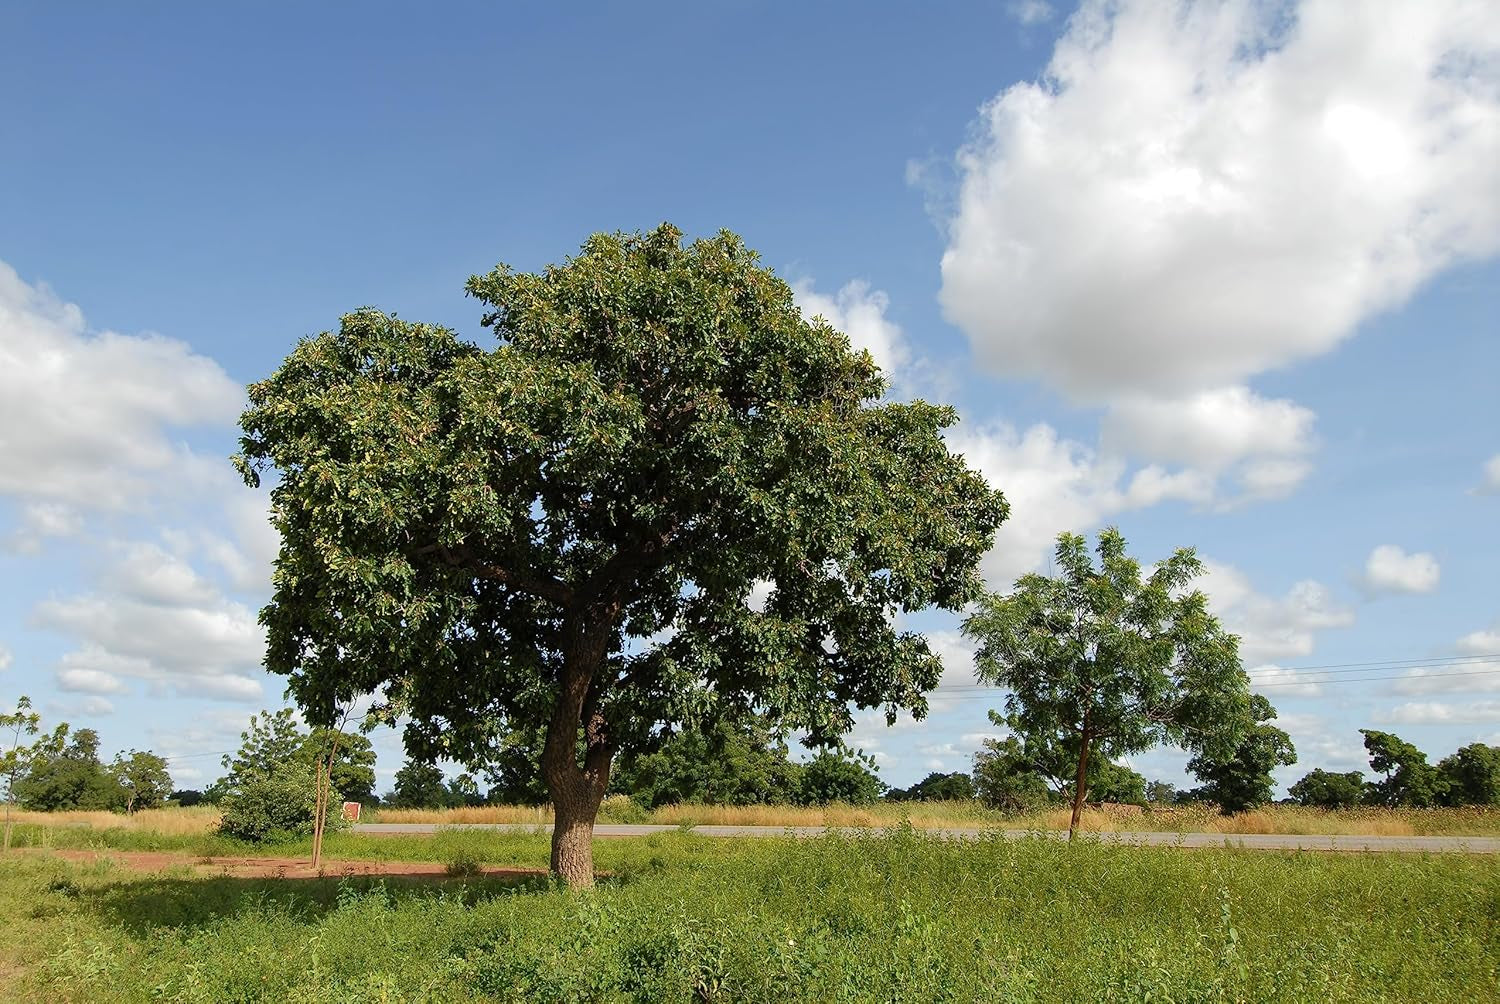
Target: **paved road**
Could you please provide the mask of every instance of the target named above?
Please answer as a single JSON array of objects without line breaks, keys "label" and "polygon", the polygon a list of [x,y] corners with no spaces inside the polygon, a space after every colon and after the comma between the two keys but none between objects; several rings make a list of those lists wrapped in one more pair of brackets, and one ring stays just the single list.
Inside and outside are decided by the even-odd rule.
[{"label": "paved road", "polygon": [[[1194,833],[1124,831],[1086,835],[1106,843],[1197,848],[1226,846],[1273,850],[1363,851],[1500,853],[1500,837],[1409,837]],[[373,823],[354,825],[354,832],[372,834],[430,834],[442,830],[494,830],[512,832],[550,832],[551,825],[515,824],[471,824]],[[693,834],[712,837],[817,837],[831,831],[855,832],[846,828],[813,826],[772,827],[762,826],[701,825],[690,828]],[[953,839],[976,839],[996,833],[1012,839],[1039,835],[1064,839],[1067,831],[1033,831],[966,828],[926,829],[927,834]],[[596,837],[646,836],[655,833],[679,831],[679,826],[602,824],[595,827]]]}]

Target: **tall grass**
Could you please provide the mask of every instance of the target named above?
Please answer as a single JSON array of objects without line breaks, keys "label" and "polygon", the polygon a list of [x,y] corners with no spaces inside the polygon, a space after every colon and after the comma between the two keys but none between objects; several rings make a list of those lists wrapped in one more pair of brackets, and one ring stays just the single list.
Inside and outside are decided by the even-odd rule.
[{"label": "tall grass", "polygon": [[[1256,834],[1398,836],[1500,836],[1500,807],[1409,809],[1362,808],[1334,810],[1274,805],[1226,817],[1206,805],[1138,810],[1133,807],[1085,808],[1080,823],[1085,832],[1145,831]],[[820,807],[777,805],[713,806],[690,804],[666,806],[647,812],[623,796],[611,796],[601,809],[600,823],[622,822],[676,825],[819,826],[884,828],[908,824],[918,829],[959,828],[1000,828],[1016,830],[1067,829],[1069,810],[1059,808],[1022,816],[1002,814],[973,801],[882,803],[866,806],[836,804]],[[210,806],[145,810],[129,815],[106,812],[15,812],[13,817],[24,842],[27,829],[54,831],[81,829],[156,838],[190,838],[208,835],[216,828],[220,813]],[[409,822],[448,825],[470,823],[551,824],[551,806],[482,806],[442,810],[378,809],[365,813],[365,822]]]},{"label": "tall grass", "polygon": [[[357,880],[290,883],[166,874],[147,877],[31,856],[0,867],[0,916],[7,917],[7,937],[0,940],[0,971],[10,970],[5,999],[105,1001],[468,1001],[1027,1002],[1120,1001],[1210,1002],[1495,1000],[1500,997],[1500,873],[1486,858],[1286,854],[1214,849],[1184,855],[1170,850],[1039,840],[948,842],[907,829],[807,840],[710,840],[676,832],[600,843],[598,864],[615,875],[592,894],[574,894],[534,882],[517,887],[460,879],[436,887]],[[456,861],[518,856],[545,862],[544,835],[471,832],[443,834]]]}]

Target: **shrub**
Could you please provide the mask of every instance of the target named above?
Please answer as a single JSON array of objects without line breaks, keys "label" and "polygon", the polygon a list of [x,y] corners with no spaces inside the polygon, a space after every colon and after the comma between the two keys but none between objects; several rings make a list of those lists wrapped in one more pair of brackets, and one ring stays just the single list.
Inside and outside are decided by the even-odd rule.
[{"label": "shrub", "polygon": [[[242,778],[238,786],[225,795],[221,804],[223,815],[219,828],[220,834],[247,841],[261,843],[292,840],[312,834],[316,805],[316,789],[314,771],[303,763],[287,762],[265,772],[254,772]],[[338,791],[330,794],[326,827],[331,831],[346,825],[338,809],[342,800]]]}]

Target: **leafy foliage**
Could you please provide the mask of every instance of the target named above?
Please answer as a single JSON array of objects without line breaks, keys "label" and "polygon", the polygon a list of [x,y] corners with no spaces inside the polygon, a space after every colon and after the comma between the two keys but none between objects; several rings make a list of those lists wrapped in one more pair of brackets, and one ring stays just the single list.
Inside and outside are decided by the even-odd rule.
[{"label": "leafy foliage", "polygon": [[[257,770],[244,774],[219,804],[223,813],[218,832],[225,836],[256,843],[282,842],[313,834],[317,803],[314,770],[309,764],[293,759],[279,763],[266,770]],[[342,824],[342,816],[334,810],[340,797],[335,789],[326,818],[330,831]]]},{"label": "leafy foliage", "polygon": [[1437,768],[1446,789],[1441,797],[1443,804],[1454,806],[1466,805],[1485,806],[1500,806],[1500,748],[1476,742],[1463,747],[1439,762]]},{"label": "leafy foliage", "polygon": [[1426,807],[1441,803],[1448,785],[1437,768],[1427,762],[1426,755],[1416,747],[1393,734],[1375,730],[1361,729],[1372,769],[1385,777],[1369,783],[1366,792],[1366,801],[1391,807]]},{"label": "leafy foliage", "polygon": [[1179,549],[1143,579],[1139,565],[1126,554],[1126,541],[1114,527],[1100,532],[1097,548],[1100,564],[1094,567],[1083,536],[1060,534],[1056,550],[1058,576],[1024,575],[1009,596],[986,596],[964,624],[964,632],[979,643],[975,660],[980,680],[1009,689],[1004,723],[1023,740],[1025,759],[1047,771],[1066,761],[1075,765],[1074,818],[1086,797],[1091,754],[1114,760],[1165,742],[1214,757],[1229,757],[1250,725],[1248,682],[1238,657],[1238,641],[1208,612],[1205,594],[1187,588],[1203,567],[1191,549]]},{"label": "leafy foliage", "polygon": [[[273,600],[261,614],[268,631],[267,661],[315,722],[357,696],[380,691],[408,718],[407,749],[419,759],[486,764],[508,734],[546,730],[542,769],[565,834],[596,815],[616,753],[648,753],[666,737],[666,726],[756,710],[823,746],[852,727],[851,706],[923,713],[942,666],[922,635],[893,628],[891,613],[933,606],[956,609],[980,593],[979,563],[1007,506],[942,440],[956,412],[923,402],[885,403],[878,367],[825,322],[804,319],[790,291],[730,232],[683,247],[680,232],[666,224],[649,234],[592,236],[567,263],[528,275],[500,266],[467,284],[500,344],[488,352],[446,330],[365,309],[345,316],[338,332],[303,340],[272,377],[250,387],[239,466],[249,484],[273,468],[272,515],[281,537]],[[747,602],[753,585],[774,584],[763,608]]]},{"label": "leafy foliage", "polygon": [[455,803],[441,768],[434,764],[417,761],[410,761],[397,771],[394,780],[394,788],[385,801],[389,806],[402,808],[437,808],[452,807]]},{"label": "leafy foliage", "polygon": [[1266,697],[1256,694],[1251,697],[1250,713],[1255,722],[1228,758],[1216,759],[1204,751],[1190,758],[1186,769],[1202,782],[1202,786],[1193,792],[1193,797],[1216,803],[1226,815],[1246,810],[1272,801],[1275,783],[1272,773],[1276,767],[1296,763],[1296,754],[1292,741],[1286,732],[1270,724],[1278,715]]},{"label": "leafy foliage", "polygon": [[43,736],[32,748],[26,772],[15,781],[12,788],[16,799],[23,808],[40,811],[80,810],[117,810],[125,808],[127,795],[118,778],[99,761],[99,736],[93,729],[80,729],[72,733],[68,723],[61,723],[49,734]]},{"label": "leafy foliage", "polygon": [[[252,715],[237,752],[222,759],[228,773],[211,787],[210,794],[223,811],[220,833],[252,842],[275,842],[313,833],[317,812],[317,760],[332,737],[329,730],[302,731],[290,709]],[[343,797],[338,788],[341,766],[346,768],[345,775],[373,784],[373,750],[362,736],[342,736],[332,775],[333,782],[324,818],[329,829],[342,825],[342,817],[336,808]],[[360,752],[361,741],[367,757]]]},{"label": "leafy foliage", "polygon": [[858,753],[850,754],[843,751],[823,750],[803,765],[796,801],[804,805],[822,805],[834,802],[841,802],[852,805],[867,805],[879,799],[887,786],[878,777],[873,759]]},{"label": "leafy foliage", "polygon": [[885,798],[889,801],[927,801],[968,800],[976,797],[974,783],[970,775],[962,772],[932,772],[908,789],[893,788],[886,793]]},{"label": "leafy foliage", "polygon": [[128,756],[122,752],[108,769],[122,787],[125,798],[124,810],[128,812],[161,807],[172,791],[172,781],[165,759],[153,753],[131,750]]},{"label": "leafy foliage", "polygon": [[799,798],[803,768],[790,760],[788,747],[760,718],[752,716],[742,720],[721,719],[709,727],[684,729],[674,734],[657,751],[624,760],[611,785],[646,808],[682,802],[729,805],[793,802]]},{"label": "leafy foliage", "polygon": [[1365,787],[1364,774],[1358,770],[1340,774],[1316,768],[1288,788],[1289,795],[1300,805],[1329,809],[1351,808],[1362,804]]}]

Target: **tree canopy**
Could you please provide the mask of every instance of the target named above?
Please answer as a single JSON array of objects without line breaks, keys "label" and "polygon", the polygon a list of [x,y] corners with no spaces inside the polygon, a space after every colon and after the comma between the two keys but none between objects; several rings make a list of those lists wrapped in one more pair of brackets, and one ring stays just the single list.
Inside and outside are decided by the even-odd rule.
[{"label": "tree canopy", "polygon": [[[872,358],[821,319],[804,319],[788,287],[730,232],[686,245],[671,225],[645,234],[592,236],[577,256],[534,275],[499,266],[467,283],[499,344],[487,350],[445,329],[366,309],[345,315],[338,331],[302,340],[273,376],[250,387],[238,467],[251,485],[273,470],[272,518],[281,535],[272,600],[261,615],[268,632],[267,662],[317,723],[357,696],[378,691],[410,718],[405,741],[415,757],[483,764],[509,733],[546,729],[541,768],[557,813],[552,868],[576,884],[592,883],[590,833],[617,752],[650,750],[673,724],[754,710],[824,746],[852,727],[851,706],[922,715],[942,667],[922,635],[893,627],[893,613],[935,606],[956,610],[981,592],[978,563],[1006,514],[1005,500],[946,446],[942,432],[957,420],[949,406],[881,400],[885,384]],[[772,584],[764,606],[748,602],[759,582]]]},{"label": "tree canopy", "polygon": [[1191,549],[1180,549],[1143,577],[1139,564],[1127,555],[1125,538],[1114,528],[1106,528],[1098,537],[1099,567],[1092,563],[1084,537],[1067,533],[1059,535],[1055,554],[1058,573],[1054,578],[1032,573],[1019,578],[1011,595],[985,597],[964,624],[965,633],[979,643],[975,662],[980,680],[1009,689],[1004,723],[1023,740],[1026,758],[1035,764],[1065,759],[1075,765],[1073,832],[1088,788],[1088,765],[1094,753],[1111,760],[1143,751],[1163,742],[1221,757],[1231,754],[1250,724],[1248,682],[1238,655],[1238,640],[1208,612],[1206,595],[1188,587],[1203,566]]},{"label": "tree canopy", "polygon": [[1365,801],[1390,807],[1428,807],[1440,803],[1447,791],[1447,783],[1434,765],[1429,764],[1425,753],[1410,743],[1391,733],[1376,730],[1360,729],[1372,769],[1385,776],[1368,784]]},{"label": "tree canopy", "polygon": [[1278,716],[1275,709],[1264,696],[1255,693],[1250,700],[1250,715],[1254,722],[1229,757],[1215,758],[1207,750],[1198,752],[1188,761],[1187,770],[1198,778],[1203,785],[1192,793],[1193,797],[1217,803],[1224,815],[1236,813],[1273,801],[1275,781],[1272,773],[1276,767],[1296,763],[1295,748],[1288,734],[1270,723]]}]

